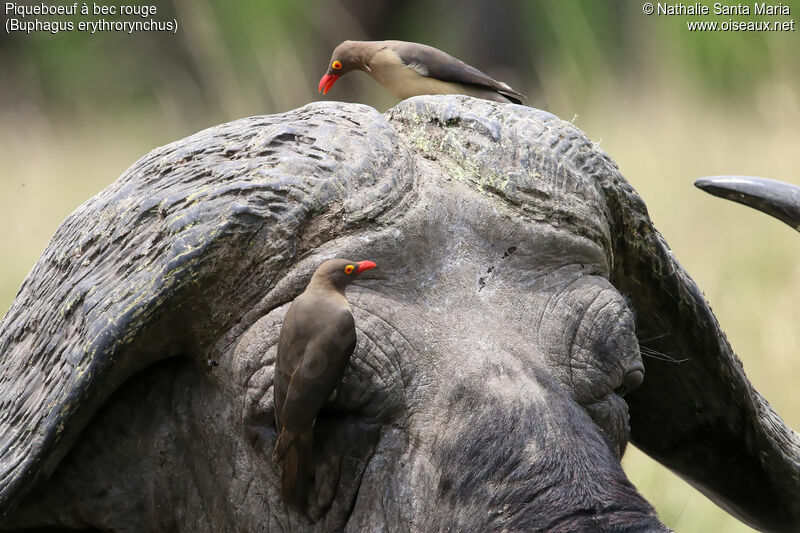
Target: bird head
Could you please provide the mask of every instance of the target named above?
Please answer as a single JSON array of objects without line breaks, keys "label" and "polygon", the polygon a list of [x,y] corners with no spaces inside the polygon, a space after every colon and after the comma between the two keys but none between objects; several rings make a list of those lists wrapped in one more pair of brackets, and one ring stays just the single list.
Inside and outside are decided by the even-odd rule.
[{"label": "bird head", "polygon": [[332,259],[325,262],[317,268],[312,278],[312,283],[330,284],[336,288],[342,290],[362,273],[376,267],[376,263],[369,261],[352,261],[344,259]]},{"label": "bird head", "polygon": [[325,94],[330,90],[338,78],[353,70],[364,70],[369,71],[369,67],[365,63],[363,46],[357,41],[344,41],[334,49],[327,71],[321,79],[319,85],[319,91]]}]

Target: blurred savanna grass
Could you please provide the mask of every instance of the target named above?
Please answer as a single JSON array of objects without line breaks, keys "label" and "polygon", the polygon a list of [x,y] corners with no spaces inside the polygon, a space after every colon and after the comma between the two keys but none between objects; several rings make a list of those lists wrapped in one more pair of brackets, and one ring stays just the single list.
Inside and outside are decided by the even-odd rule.
[{"label": "blurred savanna grass", "polygon": [[[0,41],[0,308],[5,309],[60,222],[69,212],[108,184],[147,151],[215,124],[245,116],[282,112],[322,98],[315,89],[334,46],[342,40],[395,38],[429,43],[462,58],[530,95],[528,103],[573,121],[610,154],[647,204],[653,219],[685,267],[705,293],[752,381],[791,426],[800,428],[800,409],[794,384],[800,373],[796,312],[800,296],[800,234],[759,213],[711,197],[691,187],[693,178],[719,173],[754,174],[800,184],[800,70],[798,33],[689,33],[683,17],[644,16],[639,2],[555,1],[399,2],[358,0],[333,2],[176,0],[157,3],[157,19],[178,19],[178,34],[63,34],[1,35]],[[632,448],[623,462],[631,479],[656,506],[663,521],[678,532],[750,531],[672,474]],[[325,99],[363,102],[385,111],[397,101],[362,73],[341,79]],[[800,13],[800,2],[788,2],[795,17]]]}]

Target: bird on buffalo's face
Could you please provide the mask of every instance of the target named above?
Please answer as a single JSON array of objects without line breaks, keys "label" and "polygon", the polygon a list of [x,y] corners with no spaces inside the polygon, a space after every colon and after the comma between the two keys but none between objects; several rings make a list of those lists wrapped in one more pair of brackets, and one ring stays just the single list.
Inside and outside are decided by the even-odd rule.
[{"label": "bird on buffalo's face", "polygon": [[282,498],[285,505],[292,505],[304,513],[310,477],[312,442],[314,422],[323,405],[334,391],[342,375],[356,344],[356,335],[353,315],[345,296],[345,289],[358,275],[377,266],[371,261],[354,262],[342,259],[332,259],[321,264],[314,273],[305,291],[292,302],[285,316],[279,338],[273,385],[276,429],[279,433],[272,458],[281,465]]},{"label": "bird on buffalo's face", "polygon": [[354,70],[365,71],[400,99],[421,95],[440,94],[462,94],[499,102],[520,104],[525,96],[504,83],[495,80],[479,70],[433,47],[421,44],[401,41],[345,41],[334,49],[327,72],[319,82],[319,91],[326,95],[338,78]]}]

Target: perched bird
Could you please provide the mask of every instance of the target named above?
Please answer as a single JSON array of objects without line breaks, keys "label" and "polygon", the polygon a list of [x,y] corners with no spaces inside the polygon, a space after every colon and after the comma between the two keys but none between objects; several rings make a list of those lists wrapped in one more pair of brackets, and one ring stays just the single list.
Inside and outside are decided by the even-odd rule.
[{"label": "perched bird", "polygon": [[345,41],[335,48],[327,71],[320,81],[318,90],[325,94],[342,75],[354,70],[365,71],[400,99],[427,94],[462,94],[505,103],[511,102],[519,104],[524,96],[506,84],[495,80],[479,70],[433,47],[416,43],[400,41]]},{"label": "perched bird", "polygon": [[314,422],[323,405],[333,393],[356,345],[356,335],[353,315],[345,295],[345,289],[358,275],[377,266],[373,261],[354,262],[342,259],[332,259],[321,264],[314,273],[305,291],[292,302],[285,316],[279,338],[273,385],[276,427],[278,435],[272,459],[281,465],[282,498],[285,505],[290,505],[304,512],[311,472],[311,459]]}]

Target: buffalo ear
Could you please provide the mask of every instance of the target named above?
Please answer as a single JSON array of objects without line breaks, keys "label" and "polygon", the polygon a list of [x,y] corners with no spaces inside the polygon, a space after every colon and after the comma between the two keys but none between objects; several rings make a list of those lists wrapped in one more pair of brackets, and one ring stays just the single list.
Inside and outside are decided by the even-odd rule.
[{"label": "buffalo ear", "polygon": [[646,374],[642,386],[626,396],[630,409],[631,441],[646,453],[681,476],[730,513],[755,528],[769,530],[797,530],[800,526],[800,437],[788,427],[750,383],[701,291],[675,258],[663,238],[654,227],[640,198],[617,173],[600,179],[611,212],[613,251],[612,283],[629,297],[636,315],[637,334],[642,350],[663,354],[663,358],[645,360]]},{"label": "buffalo ear", "polygon": [[694,182],[695,186],[713,195],[740,203],[759,210],[784,222],[796,230],[800,232],[800,186],[763,178],[747,176],[713,176],[698,179]]}]

